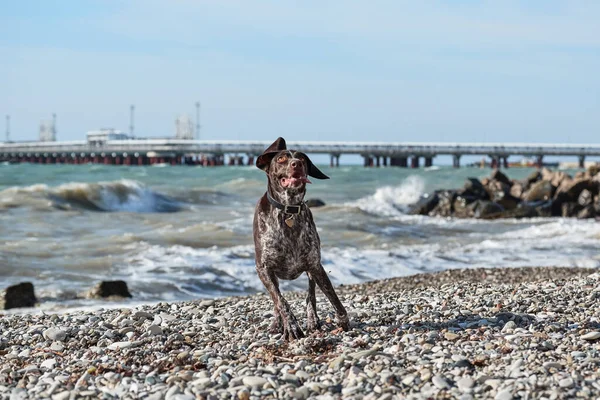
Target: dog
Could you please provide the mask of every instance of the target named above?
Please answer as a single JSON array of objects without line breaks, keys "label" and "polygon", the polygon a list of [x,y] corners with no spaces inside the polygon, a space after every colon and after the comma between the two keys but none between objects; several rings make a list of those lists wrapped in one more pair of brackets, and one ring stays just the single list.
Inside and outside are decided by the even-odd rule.
[{"label": "dog", "polygon": [[310,209],[304,202],[307,184],[311,183],[308,176],[318,179],[329,179],[329,177],[319,170],[304,153],[287,149],[285,140],[280,137],[256,159],[256,167],[265,171],[268,179],[267,190],[256,205],[253,224],[253,233],[255,248],[256,271],[274,303],[274,320],[269,330],[273,333],[282,333],[285,341],[302,338],[304,334],[279,288],[279,279],[288,280],[295,280],[305,271],[308,276],[308,294],[306,299],[307,313],[307,330],[312,331],[320,329],[320,321],[317,314],[315,289],[317,284],[335,309],[338,323],[343,330],[349,330],[349,320],[346,310],[339,299],[321,263],[320,240]]}]

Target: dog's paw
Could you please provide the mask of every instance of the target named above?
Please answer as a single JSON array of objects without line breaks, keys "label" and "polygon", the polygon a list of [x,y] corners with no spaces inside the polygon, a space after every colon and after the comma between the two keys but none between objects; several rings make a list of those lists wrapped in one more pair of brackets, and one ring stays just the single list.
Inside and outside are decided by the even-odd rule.
[{"label": "dog's paw", "polygon": [[321,330],[321,324],[320,320],[316,317],[312,316],[309,314],[307,321],[307,329],[309,332]]},{"label": "dog's paw", "polygon": [[338,314],[337,319],[337,321],[340,328],[341,328],[345,331],[348,331],[350,326],[349,319],[347,315],[339,316]]},{"label": "dog's paw", "polygon": [[276,316],[271,324],[268,330],[270,334],[278,334],[283,333],[283,326],[280,317]]},{"label": "dog's paw", "polygon": [[296,319],[291,313],[287,318],[284,318],[283,327],[283,335],[284,339],[288,341],[298,339],[305,337],[305,336]]},{"label": "dog's paw", "polygon": [[321,323],[318,317],[313,309],[309,306],[307,309],[307,329],[309,332],[316,331],[321,329]]}]

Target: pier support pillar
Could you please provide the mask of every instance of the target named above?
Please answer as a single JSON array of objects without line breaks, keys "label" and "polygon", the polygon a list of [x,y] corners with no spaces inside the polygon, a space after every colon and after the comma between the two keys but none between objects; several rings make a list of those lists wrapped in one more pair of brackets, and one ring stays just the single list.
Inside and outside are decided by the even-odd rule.
[{"label": "pier support pillar", "polygon": [[497,156],[493,156],[491,159],[490,167],[493,169],[497,169],[499,166],[499,158]]},{"label": "pier support pillar", "polygon": [[461,155],[453,155],[453,167],[456,168],[460,168],[460,161]]},{"label": "pier support pillar", "polygon": [[247,165],[253,165],[254,163],[254,157],[252,156],[248,156],[248,160]]},{"label": "pier support pillar", "polygon": [[419,168],[420,164],[419,156],[415,156],[411,157],[411,168]]},{"label": "pier support pillar", "polygon": [[376,156],[376,167],[380,167],[381,165],[381,163],[380,156]]},{"label": "pier support pillar", "polygon": [[330,167],[339,167],[339,164],[340,154],[331,154],[330,157]]},{"label": "pier support pillar", "polygon": [[503,164],[503,168],[507,169],[509,168],[508,157],[508,156],[502,158]]},{"label": "pier support pillar", "polygon": [[426,157],[425,160],[425,167],[431,167],[433,164],[433,157]]},{"label": "pier support pillar", "polygon": [[408,161],[407,157],[391,157],[390,160],[390,166],[404,167],[405,169],[408,165]]},{"label": "pier support pillar", "polygon": [[578,157],[578,162],[580,170],[585,168],[585,156],[582,155]]},{"label": "pier support pillar", "polygon": [[385,156],[383,156],[383,166],[386,167],[387,167],[388,163],[387,157]]},{"label": "pier support pillar", "polygon": [[543,166],[543,155],[538,155],[536,159],[536,165],[538,168],[542,168]]}]

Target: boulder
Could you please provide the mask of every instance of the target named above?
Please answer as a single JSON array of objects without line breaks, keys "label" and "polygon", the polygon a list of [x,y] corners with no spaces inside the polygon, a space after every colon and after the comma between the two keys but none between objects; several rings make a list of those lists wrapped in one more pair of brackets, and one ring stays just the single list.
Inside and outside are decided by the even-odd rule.
[{"label": "boulder", "polygon": [[589,177],[592,178],[596,176],[600,173],[600,164],[596,163],[597,164],[591,165],[589,166],[586,172]]},{"label": "boulder", "polygon": [[527,192],[522,195],[522,199],[527,202],[545,201],[552,198],[552,193],[554,189],[551,184],[549,180],[542,180],[533,184]]},{"label": "boulder", "polygon": [[493,180],[501,182],[509,186],[512,184],[511,180],[503,173],[498,169],[496,169],[492,172],[491,176],[491,180]]},{"label": "boulder", "polygon": [[589,190],[585,189],[580,192],[577,203],[578,202],[579,206],[586,207],[593,204],[594,197],[592,193]]},{"label": "boulder", "polygon": [[532,206],[535,211],[537,217],[551,217],[552,215],[552,200],[547,200],[549,201],[545,201],[529,204],[530,208]]},{"label": "boulder", "polygon": [[428,215],[437,205],[439,201],[439,197],[437,193],[433,192],[435,193],[429,194],[425,194],[421,196],[417,203],[411,206],[409,212],[410,215]]},{"label": "boulder", "polygon": [[479,200],[469,205],[472,210],[473,216],[476,218],[485,219],[492,218],[493,216],[501,214],[505,210],[502,206],[496,203],[489,201],[483,200]]},{"label": "boulder", "polygon": [[545,167],[541,170],[540,175],[540,179],[543,180],[551,181],[554,176],[555,173],[546,167]]},{"label": "boulder", "polygon": [[594,205],[591,204],[583,208],[577,212],[577,218],[580,219],[595,218],[597,214]]},{"label": "boulder", "polygon": [[581,208],[578,203],[572,202],[563,202],[561,205],[561,216],[564,217],[575,217],[581,209]]},{"label": "boulder", "polygon": [[488,194],[483,184],[476,178],[467,178],[462,191],[461,194],[478,198],[484,200],[489,198]]},{"label": "boulder", "polygon": [[326,205],[326,203],[320,199],[309,199],[304,203],[310,208],[315,208],[322,207]]},{"label": "boulder", "polygon": [[518,181],[514,181],[509,193],[512,197],[517,198],[521,198],[523,194],[526,191],[527,185],[525,182]]},{"label": "boulder", "polygon": [[542,175],[540,172],[536,170],[529,174],[528,176],[525,180],[529,185],[541,179]]},{"label": "boulder", "polygon": [[559,171],[555,172],[551,180],[550,181],[552,185],[556,188],[560,187],[563,183],[567,182],[572,180],[571,176],[562,171]]},{"label": "boulder", "polygon": [[455,199],[457,195],[457,191],[448,190],[442,191],[437,193],[439,200],[437,204],[429,214],[431,216],[438,216],[447,217],[452,215],[453,211],[453,204]]},{"label": "boulder", "polygon": [[103,281],[99,283],[88,292],[86,294],[86,298],[96,298],[119,297],[124,297],[131,298],[132,296],[129,291],[126,282],[121,280],[114,281]]},{"label": "boulder", "polygon": [[573,200],[577,200],[583,190],[588,190],[594,195],[598,194],[600,188],[599,187],[598,183],[588,178],[589,179],[585,179],[571,180],[563,180],[563,181],[556,191],[555,198],[564,193],[568,199]]},{"label": "boulder", "polygon": [[502,199],[509,195],[510,191],[510,186],[504,182],[499,181],[495,180],[490,180],[485,187],[491,201],[497,201]]},{"label": "boulder", "polygon": [[13,308],[34,307],[37,301],[34,292],[34,287],[32,283],[28,282],[24,282],[15,285],[9,286],[0,292],[0,309],[8,310]]},{"label": "boulder", "polygon": [[453,203],[453,213],[455,217],[462,218],[472,218],[474,215],[474,209],[468,206],[478,200],[480,200],[474,197],[470,197],[463,195],[457,195]]}]

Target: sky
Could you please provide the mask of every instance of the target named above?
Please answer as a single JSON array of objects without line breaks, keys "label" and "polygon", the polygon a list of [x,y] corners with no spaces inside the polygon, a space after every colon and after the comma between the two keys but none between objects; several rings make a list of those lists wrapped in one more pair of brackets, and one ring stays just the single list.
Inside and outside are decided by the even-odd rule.
[{"label": "sky", "polygon": [[0,115],[10,115],[12,140],[36,140],[40,122],[57,113],[57,140],[83,140],[86,131],[108,126],[128,132],[130,104],[136,106],[135,134],[139,136],[173,136],[176,116],[187,113],[194,119],[196,101],[201,101],[201,139],[273,140],[280,135],[291,141],[307,140],[350,141],[527,142],[599,143],[600,133],[600,1],[551,0],[358,1],[141,0],[19,0],[0,3]]}]

